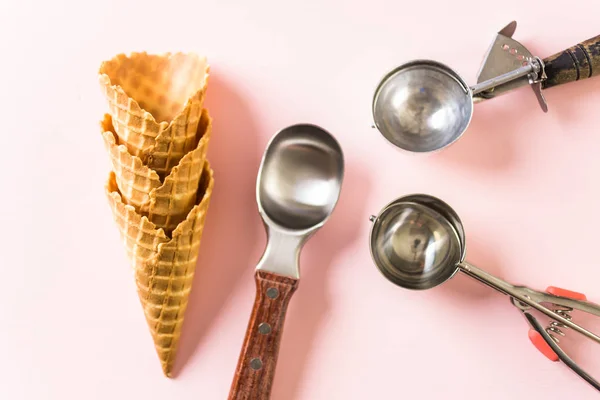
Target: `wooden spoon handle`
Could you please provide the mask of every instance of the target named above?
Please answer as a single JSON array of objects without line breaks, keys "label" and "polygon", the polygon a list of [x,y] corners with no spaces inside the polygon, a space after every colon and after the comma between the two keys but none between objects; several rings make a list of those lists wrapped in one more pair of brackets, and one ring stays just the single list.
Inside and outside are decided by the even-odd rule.
[{"label": "wooden spoon handle", "polygon": [[563,84],[589,78],[594,76],[600,74],[600,35],[578,44],[544,59],[545,69],[547,79],[541,84],[544,89]]},{"label": "wooden spoon handle", "polygon": [[293,278],[281,276],[276,274],[258,270],[255,275],[257,292],[255,300],[229,396],[229,400],[269,400],[273,382],[285,318],[289,302],[298,285],[298,280]]}]

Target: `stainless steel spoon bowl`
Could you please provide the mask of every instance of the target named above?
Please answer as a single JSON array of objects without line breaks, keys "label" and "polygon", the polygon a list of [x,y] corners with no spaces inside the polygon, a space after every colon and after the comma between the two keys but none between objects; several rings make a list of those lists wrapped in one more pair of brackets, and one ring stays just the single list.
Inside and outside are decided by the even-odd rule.
[{"label": "stainless steel spoon bowl", "polygon": [[386,206],[378,216],[374,217],[374,224],[371,231],[371,253],[376,265],[387,279],[400,286],[411,289],[429,289],[444,282],[455,274],[459,264],[465,257],[464,233],[460,219],[450,207],[438,199],[423,195],[410,195],[397,200]]},{"label": "stainless steel spoon bowl", "polygon": [[289,302],[299,283],[299,255],[304,244],[327,220],[333,211],[339,197],[344,173],[344,160],[341,147],[332,135],[315,125],[299,124],[281,130],[271,139],[264,154],[258,174],[256,194],[259,211],[265,225],[268,237],[267,245],[256,269],[255,275],[257,290],[254,304],[228,400],[268,400],[275,372],[286,312]]},{"label": "stainless steel spoon bowl", "polygon": [[313,125],[295,125],[282,131],[273,138],[266,151],[257,182],[257,198],[260,211],[264,218],[284,229],[297,231],[312,228],[323,223],[333,210],[340,192],[344,168],[342,151],[337,141],[328,133]]},{"label": "stainless steel spoon bowl", "polygon": [[375,126],[389,142],[402,149],[412,152],[430,152],[444,148],[459,139],[470,123],[473,113],[473,102],[471,89],[456,72],[444,64],[429,60],[417,60],[405,64],[395,69],[384,77],[375,92],[373,100],[373,115]]}]

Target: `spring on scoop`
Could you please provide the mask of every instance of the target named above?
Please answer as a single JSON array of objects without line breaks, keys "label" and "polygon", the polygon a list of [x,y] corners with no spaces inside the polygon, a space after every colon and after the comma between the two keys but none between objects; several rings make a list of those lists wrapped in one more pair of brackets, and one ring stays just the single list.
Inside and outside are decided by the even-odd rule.
[{"label": "spring on scoop", "polygon": [[[546,331],[553,340],[557,345],[560,341],[558,336],[565,337],[565,333],[562,329],[568,328],[566,325],[560,322],[552,320],[546,329]],[[561,317],[565,318],[566,320],[571,321],[572,319],[570,312],[573,311],[573,308],[558,305],[554,305],[555,308],[552,311]]]}]

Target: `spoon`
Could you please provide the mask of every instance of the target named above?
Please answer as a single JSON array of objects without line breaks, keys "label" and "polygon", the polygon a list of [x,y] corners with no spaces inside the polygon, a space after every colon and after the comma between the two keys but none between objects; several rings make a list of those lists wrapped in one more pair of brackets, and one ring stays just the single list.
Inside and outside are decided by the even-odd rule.
[{"label": "spoon", "polygon": [[[378,269],[388,280],[397,285],[408,289],[421,290],[433,288],[448,280],[460,271],[496,290],[511,297],[514,305],[526,314],[529,322],[538,331],[537,320],[527,312],[530,307],[544,314],[559,323],[561,327],[570,328],[600,344],[600,337],[584,328],[572,322],[569,314],[557,313],[543,306],[543,302],[578,310],[600,316],[600,306],[593,303],[576,299],[565,294],[578,294],[559,289],[560,295],[539,292],[523,286],[514,286],[472,265],[465,261],[466,251],[464,228],[460,219],[456,213],[448,204],[432,196],[421,194],[413,194],[395,200],[383,208],[379,215],[370,217],[373,224],[370,235],[371,255]],[[537,333],[552,347],[557,345],[544,330]],[[589,376],[574,364],[569,366],[589,381]],[[597,381],[590,381],[600,390]],[[540,347],[539,343],[533,343],[542,351]],[[561,348],[551,349],[559,352]]]},{"label": "spoon", "polygon": [[338,200],[344,175],[344,161],[341,147],[333,136],[318,126],[307,124],[297,124],[281,130],[271,138],[261,162],[257,182],[256,193],[259,212],[263,220],[268,238],[266,248],[256,268],[255,277],[257,290],[254,304],[228,400],[239,400],[243,399],[262,400],[269,399],[273,382],[286,313],[289,302],[299,283],[299,254],[304,244],[329,218]]},{"label": "spoon", "polygon": [[437,61],[424,59],[410,61],[395,68],[384,76],[379,83],[373,97],[372,112],[375,126],[386,140],[398,148],[411,152],[422,153],[438,151],[457,141],[467,129],[472,119],[474,104],[527,85],[532,87],[544,112],[548,110],[542,91],[552,87],[597,76],[600,71],[600,35],[589,39],[544,59],[534,56],[523,45],[512,38],[517,25],[514,20],[498,33],[486,56],[476,84],[471,86],[453,69]]}]

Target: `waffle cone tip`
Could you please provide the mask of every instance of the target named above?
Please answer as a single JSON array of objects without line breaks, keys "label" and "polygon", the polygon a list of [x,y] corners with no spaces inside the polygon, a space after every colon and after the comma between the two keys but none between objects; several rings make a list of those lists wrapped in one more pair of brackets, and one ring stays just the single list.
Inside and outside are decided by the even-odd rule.
[{"label": "waffle cone tip", "polygon": [[138,213],[135,207],[124,203],[116,182],[115,172],[111,171],[105,187],[108,199],[123,242],[134,270],[138,295],[165,376],[171,377],[180,337],[196,267],[199,250],[207,212],[212,195],[214,184],[213,170],[206,160],[199,185],[196,203],[187,216],[175,229],[170,237],[146,217]]}]

